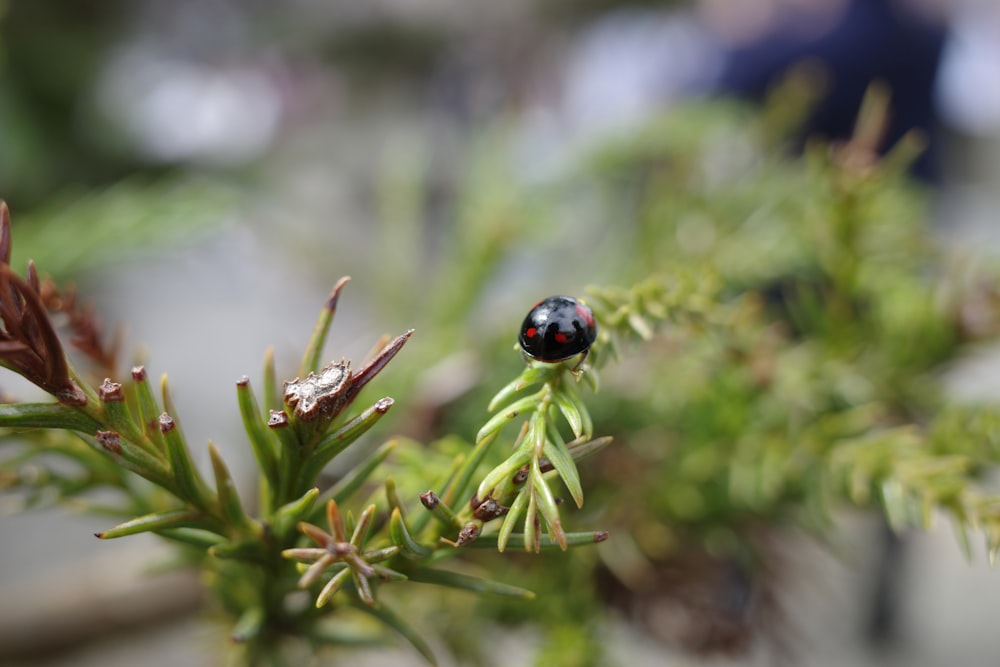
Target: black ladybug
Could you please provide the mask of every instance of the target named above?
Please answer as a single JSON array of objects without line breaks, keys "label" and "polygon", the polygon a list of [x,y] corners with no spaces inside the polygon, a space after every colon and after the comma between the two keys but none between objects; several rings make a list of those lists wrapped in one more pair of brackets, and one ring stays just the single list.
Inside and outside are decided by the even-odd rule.
[{"label": "black ladybug", "polygon": [[522,323],[519,335],[519,342],[523,355],[542,362],[553,363],[563,361],[579,354],[583,355],[575,368],[580,367],[597,336],[597,326],[591,309],[577,299],[567,296],[551,296],[537,303],[529,312]]}]

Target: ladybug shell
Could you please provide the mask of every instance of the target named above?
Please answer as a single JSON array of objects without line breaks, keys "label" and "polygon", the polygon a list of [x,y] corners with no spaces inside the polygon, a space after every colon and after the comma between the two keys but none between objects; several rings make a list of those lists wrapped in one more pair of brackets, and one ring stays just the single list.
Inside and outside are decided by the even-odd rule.
[{"label": "ladybug shell", "polygon": [[539,361],[551,363],[562,361],[588,350],[597,337],[597,326],[590,308],[575,298],[567,296],[551,296],[537,303],[529,312],[522,323],[519,336],[519,343],[524,352],[530,357]]}]

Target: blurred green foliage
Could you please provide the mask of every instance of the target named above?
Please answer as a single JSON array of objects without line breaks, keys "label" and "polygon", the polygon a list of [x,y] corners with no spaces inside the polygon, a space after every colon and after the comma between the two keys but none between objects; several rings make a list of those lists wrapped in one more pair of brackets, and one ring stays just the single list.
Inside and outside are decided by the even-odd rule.
[{"label": "blurred green foliage", "polygon": [[0,153],[0,186],[6,199],[26,208],[46,202],[54,185],[72,184],[82,188],[98,187],[115,181],[138,169],[140,165],[124,156],[107,154],[86,130],[89,122],[84,108],[103,59],[119,28],[116,20],[121,14],[121,2],[63,2],[9,0],[0,7],[0,126],[4,129],[3,149]]},{"label": "blurred green foliage", "polygon": [[[986,269],[978,275],[939,247],[932,235],[928,192],[908,179],[906,168],[920,144],[910,138],[881,158],[876,149],[888,98],[874,88],[852,141],[842,145],[810,144],[802,156],[794,155],[774,119],[787,123],[808,100],[777,97],[762,112],[724,102],[681,105],[639,131],[584,153],[579,169],[541,185],[521,186],[504,179],[470,180],[462,199],[484,202],[499,196],[506,205],[473,207],[455,223],[456,232],[490,252],[451,252],[438,260],[454,298],[432,301],[419,328],[426,341],[455,340],[460,313],[480,313],[511,265],[529,272],[536,284],[522,304],[545,295],[551,285],[589,271],[597,285],[585,292],[604,329],[594,355],[601,370],[601,393],[589,401],[599,432],[614,434],[617,443],[582,468],[588,503],[578,521],[608,529],[613,537],[594,554],[575,553],[573,568],[552,557],[531,563],[487,561],[540,594],[534,607],[507,606],[508,617],[552,628],[545,654],[575,654],[563,628],[602,615],[609,599],[636,613],[649,598],[674,599],[705,627],[730,631],[680,633],[679,641],[703,652],[745,650],[773,610],[773,589],[770,535],[794,526],[824,537],[834,530],[837,511],[850,504],[883,511],[894,530],[926,525],[937,512],[949,515],[966,549],[972,532],[983,533],[992,561],[1000,550],[995,496],[980,476],[996,462],[997,410],[993,405],[952,405],[942,393],[939,373],[971,343],[996,338],[998,321],[995,277]],[[476,329],[472,340],[486,370],[506,362],[515,331],[513,327]],[[466,433],[485,400],[476,390],[434,413],[439,431]],[[583,651],[584,658],[560,664],[604,664],[600,651]],[[693,593],[669,583],[674,575],[705,588]],[[515,324],[519,314],[500,301],[496,306]],[[580,248],[580,239],[600,239],[598,248]],[[567,209],[580,215],[564,226]]]},{"label": "blurred green foliage", "polygon": [[11,264],[21,268],[30,258],[49,275],[62,280],[100,269],[107,264],[151,256],[165,248],[191,247],[214,234],[240,209],[240,192],[234,187],[211,179],[178,176],[153,179],[133,178],[123,180],[109,187],[84,193],[61,193],[24,215],[13,214],[16,242]]},{"label": "blurred green foliage", "polygon": [[[535,590],[536,601],[457,597],[426,587],[398,594],[397,608],[423,611],[430,599],[452,613],[436,627],[464,664],[489,663],[499,649],[487,639],[494,621],[534,624],[545,632],[535,664],[605,665],[600,622],[610,603],[637,613],[649,599],[671,599],[697,620],[700,631],[666,632],[701,652],[745,650],[758,636],[773,599],[770,536],[794,526],[827,536],[839,509],[851,504],[881,511],[894,529],[925,525],[938,511],[948,513],[963,541],[982,531],[992,558],[1000,551],[998,499],[980,480],[997,458],[1000,416],[993,406],[952,405],[942,393],[938,372],[972,341],[995,339],[1000,321],[994,275],[973,276],[942,253],[930,234],[928,194],[907,179],[906,166],[919,147],[906,141],[881,158],[876,152],[886,97],[874,90],[851,142],[834,146],[816,143],[797,156],[787,138],[808,101],[793,84],[761,111],[720,100],[680,105],[632,133],[573,150],[567,170],[527,182],[507,146],[509,127],[484,135],[465,163],[445,220],[428,217],[430,189],[420,160],[391,160],[376,188],[379,219],[369,275],[376,299],[371,311],[389,327],[414,326],[419,332],[379,386],[398,399],[405,417],[394,424],[409,437],[385,463],[384,452],[370,459],[373,481],[389,475],[417,533],[431,521],[414,502],[420,492],[443,489],[472,449],[490,396],[524,368],[513,347],[517,325],[528,305],[554,291],[574,291],[592,304],[602,329],[586,379],[601,383],[596,396],[583,392],[598,434],[612,434],[616,444],[580,465],[587,502],[581,511],[562,510],[568,530],[607,528],[612,539],[595,549],[533,555],[461,551],[461,569]],[[38,221],[17,231],[18,245],[45,270],[72,273],[112,252],[128,251],[121,239],[149,248],[151,239],[186,237],[232,205],[231,191],[166,178],[149,186],[131,181],[69,204],[57,198],[31,213]],[[259,614],[242,615],[248,586],[224,581],[244,573],[226,563],[212,571],[224,606],[241,619],[236,630],[260,628]],[[24,144],[12,154],[59,155],[21,116]],[[380,482],[351,489],[385,509],[386,486]],[[121,470],[90,461],[94,480],[123,484]],[[494,445],[477,470],[480,475],[502,462],[509,452]],[[58,245],[85,222],[89,231],[69,249]],[[335,627],[316,642],[350,643]],[[0,98],[0,114],[16,114],[16,98]],[[410,48],[429,54],[430,43],[417,38]],[[34,483],[55,486],[65,480],[40,476]]]}]

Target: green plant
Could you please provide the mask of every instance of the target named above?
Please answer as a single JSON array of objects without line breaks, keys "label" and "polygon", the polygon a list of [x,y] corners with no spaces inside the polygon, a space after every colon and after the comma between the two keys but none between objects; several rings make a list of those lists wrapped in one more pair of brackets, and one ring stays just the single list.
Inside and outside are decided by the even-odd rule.
[{"label": "green plant", "polygon": [[[964,545],[975,530],[983,534],[992,560],[1000,553],[999,498],[979,481],[997,460],[1000,412],[990,405],[956,405],[944,398],[933,373],[971,341],[997,337],[998,300],[993,275],[969,278],[950,264],[922,230],[924,195],[904,175],[911,142],[880,158],[875,149],[887,100],[876,91],[864,110],[855,140],[838,146],[814,144],[802,158],[787,156],[773,115],[722,104],[684,108],[592,154],[561,180],[523,189],[488,169],[472,169],[460,206],[462,220],[429,279],[414,260],[387,263],[378,293],[405,303],[394,285],[413,284],[427,292],[413,344],[409,332],[378,345],[381,351],[354,373],[346,361],[322,366],[322,347],[345,281],[334,286],[296,378],[279,388],[273,359],[268,355],[259,399],[246,378],[237,383],[237,401],[261,475],[255,512],[238,497],[219,453],[209,444],[213,480],[205,481],[191,461],[165,381],[158,398],[142,368],[116,384],[116,356],[84,311],[30,267],[24,280],[4,264],[0,273],[3,363],[58,398],[58,403],[0,405],[5,447],[19,448],[0,465],[4,485],[41,498],[69,499],[106,485],[120,490],[122,523],[100,534],[104,539],[151,531],[183,546],[192,562],[206,571],[250,663],[277,662],[285,643],[356,644],[379,639],[358,618],[375,617],[433,661],[423,629],[410,612],[449,587],[481,594],[454,606],[465,631],[442,630],[454,650],[470,663],[489,659],[497,647],[479,640],[484,618],[539,624],[548,631],[537,664],[603,665],[598,622],[609,600],[640,612],[658,598],[672,598],[698,611],[699,627],[682,629],[680,641],[701,652],[743,650],[766,626],[774,582],[770,536],[794,526],[828,537],[838,509],[849,504],[880,510],[896,530],[925,525],[940,510],[951,516]],[[462,336],[495,277],[527,241],[571,261],[594,275],[585,295],[599,322],[599,337],[579,377],[568,363],[519,366],[508,329]],[[409,394],[418,369],[442,360],[456,347],[472,353],[459,361],[487,369],[518,368],[507,386],[486,371],[431,408],[435,428],[381,445],[330,484],[319,473],[394,405],[388,397],[353,412],[358,393],[392,359],[395,372],[379,380]],[[97,380],[89,380],[68,363],[47,313],[59,313]],[[44,475],[19,476],[20,464],[52,453],[78,462],[77,475],[46,468]],[[406,191],[407,236],[420,239],[419,203]],[[313,605],[287,605],[298,588],[310,589]],[[429,340],[415,363],[397,352]],[[612,532],[574,530],[573,520],[605,526]],[[583,389],[601,384],[600,400],[584,402]],[[0,234],[0,259],[9,260],[10,238]],[[571,545],[596,543],[599,547],[561,555]],[[575,515],[560,504],[563,495],[582,507]],[[436,584],[434,589],[397,585],[402,581]],[[579,195],[588,206],[565,210]],[[578,238],[600,251],[585,255]]]},{"label": "green plant", "polygon": [[[981,476],[995,467],[996,405],[956,404],[941,392],[938,372],[969,343],[996,337],[995,275],[988,266],[972,276],[936,245],[926,230],[926,193],[906,178],[906,166],[919,140],[913,136],[881,158],[877,150],[889,97],[877,88],[866,100],[854,139],[839,146],[813,142],[801,159],[782,155],[762,117],[737,108],[678,109],[637,135],[601,151],[579,178],[585,183],[634,184],[633,189],[605,188],[601,215],[630,221],[631,268],[640,277],[661,265],[718,281],[718,296],[695,321],[652,326],[677,310],[655,311],[633,292],[631,307],[619,311],[601,306],[605,287],[591,290],[592,306],[606,330],[612,312],[649,343],[641,347],[642,364],[624,362],[619,372],[607,374],[594,417],[617,438],[615,453],[600,462],[608,477],[590,491],[590,499],[610,508],[609,528],[632,536],[634,549],[602,549],[596,572],[610,581],[611,595],[639,617],[667,599],[698,615],[701,627],[679,630],[691,647],[704,652],[743,650],[762,630],[780,633],[769,610],[775,578],[773,535],[795,527],[829,539],[836,525],[833,518],[847,504],[882,510],[896,531],[926,526],[936,514],[950,517],[966,550],[975,531],[983,536],[991,562],[997,557],[996,494]],[[738,155],[723,161],[718,152],[728,149]]]},{"label": "green plant", "polygon": [[[248,511],[215,444],[207,443],[213,481],[206,480],[193,462],[164,375],[158,397],[143,366],[131,369],[131,382],[91,382],[70,364],[49,313],[65,315],[72,342],[98,373],[114,374],[116,349],[104,345],[95,319],[50,280],[41,281],[31,262],[24,280],[9,267],[11,244],[9,209],[0,201],[0,362],[56,398],[56,403],[7,403],[0,406],[0,422],[7,430],[6,443],[25,442],[19,454],[4,461],[4,486],[15,487],[29,482],[18,476],[18,465],[53,454],[78,463],[77,473],[55,473],[32,480],[33,488],[66,500],[102,486],[119,490],[122,503],[109,511],[130,518],[96,535],[107,540],[149,531],[185,546],[190,557],[210,573],[220,603],[235,620],[232,638],[243,645],[250,665],[278,657],[283,642],[292,638],[318,644],[346,641],[334,622],[347,607],[373,616],[405,637],[431,662],[435,660],[423,637],[375,595],[378,588],[396,581],[412,581],[528,600],[533,594],[522,588],[434,566],[458,553],[457,546],[521,546],[528,551],[600,542],[607,533],[568,533],[563,530],[547,473],[558,472],[579,506],[584,500],[575,461],[607,445],[609,438],[591,439],[592,425],[566,365],[531,366],[497,397],[497,404],[529,385],[542,385],[537,393],[508,406],[482,428],[473,452],[455,459],[450,474],[435,491],[402,500],[391,476],[384,479],[384,498],[365,503],[358,513],[341,510],[370,486],[369,478],[397,445],[393,440],[375,451],[335,484],[321,491],[316,484],[323,468],[386,414],[394,403],[388,396],[351,415],[349,410],[361,391],[402,349],[413,330],[383,342],[379,351],[355,372],[345,360],[321,366],[324,342],[347,278],[334,285],[303,358],[299,376],[279,389],[272,356],[268,355],[261,403],[246,376],[236,383],[237,400],[250,446],[260,469],[258,513]],[[484,477],[469,503],[484,454],[508,421],[530,411],[516,454]],[[302,608],[290,607],[287,599],[298,589],[311,589],[316,604]],[[573,429],[573,440],[565,443],[553,419],[557,407]],[[503,515],[513,500],[500,532],[479,534],[484,524]],[[527,518],[525,532],[513,532],[521,513]],[[540,539],[542,525],[551,539]],[[326,530],[314,524],[325,517]],[[334,600],[341,588],[350,593]]]}]

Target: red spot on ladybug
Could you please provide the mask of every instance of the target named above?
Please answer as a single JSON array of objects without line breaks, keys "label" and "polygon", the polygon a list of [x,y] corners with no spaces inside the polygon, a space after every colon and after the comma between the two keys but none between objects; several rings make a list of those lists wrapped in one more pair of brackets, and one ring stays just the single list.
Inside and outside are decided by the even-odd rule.
[{"label": "red spot on ladybug", "polygon": [[549,363],[559,362],[580,354],[585,354],[596,339],[597,333],[597,326],[590,308],[575,298],[566,296],[552,296],[538,302],[529,312],[521,325],[519,343],[526,356],[539,361]]}]

